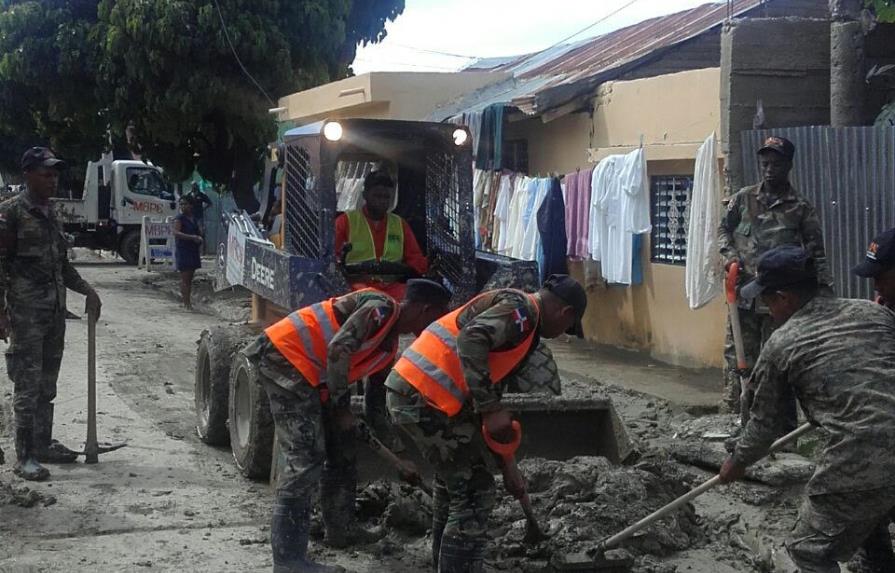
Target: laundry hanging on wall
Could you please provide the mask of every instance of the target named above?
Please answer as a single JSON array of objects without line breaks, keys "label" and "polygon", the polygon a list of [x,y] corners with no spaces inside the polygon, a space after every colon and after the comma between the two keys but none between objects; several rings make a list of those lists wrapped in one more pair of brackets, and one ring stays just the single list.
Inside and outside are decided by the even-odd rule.
[{"label": "laundry hanging on wall", "polygon": [[690,309],[696,309],[702,307],[723,291],[723,274],[717,245],[718,231],[721,213],[721,198],[720,176],[717,155],[715,135],[713,132],[704,142],[697,152],[692,192],[687,240],[687,252],[685,272],[685,289]]},{"label": "laundry hanging on wall", "polygon": [[590,215],[592,168],[588,168],[569,173],[563,179],[565,190],[564,196],[565,200],[567,247],[568,257],[574,260],[584,260],[589,255],[588,241],[590,226]]},{"label": "laundry hanging on wall", "polygon": [[632,276],[635,244],[634,236],[650,232],[649,198],[645,156],[642,148],[625,155],[611,155],[602,160],[594,169],[592,175],[589,238],[591,258],[601,262],[601,274],[608,283],[631,285],[636,283]]},{"label": "laundry hanging on wall", "polygon": [[542,278],[546,272],[555,273],[566,268],[566,235],[565,206],[562,187],[558,179],[549,177],[532,178],[520,173],[505,171],[496,172],[476,169],[473,175],[473,200],[476,234],[476,248],[519,259],[537,261]]}]

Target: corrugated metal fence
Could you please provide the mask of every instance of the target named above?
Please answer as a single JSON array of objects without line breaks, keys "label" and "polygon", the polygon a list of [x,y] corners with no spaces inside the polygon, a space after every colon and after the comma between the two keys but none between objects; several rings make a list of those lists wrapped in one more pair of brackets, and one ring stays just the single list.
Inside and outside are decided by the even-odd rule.
[{"label": "corrugated metal fence", "polygon": [[795,144],[796,152],[791,180],[796,189],[816,207],[823,227],[826,251],[834,277],[836,293],[841,296],[856,298],[869,298],[873,291],[869,281],[855,277],[850,269],[863,259],[867,246],[875,235],[895,226],[895,127],[862,127],[834,128],[827,126],[815,126],[742,132],[744,179],[748,185],[760,180],[755,152],[770,134],[788,138]]}]

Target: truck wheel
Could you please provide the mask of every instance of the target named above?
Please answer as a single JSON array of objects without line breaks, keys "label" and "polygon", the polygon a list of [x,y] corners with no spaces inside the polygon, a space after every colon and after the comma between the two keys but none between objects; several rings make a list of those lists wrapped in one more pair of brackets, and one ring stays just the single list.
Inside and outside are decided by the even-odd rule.
[{"label": "truck wheel", "polygon": [[127,264],[132,265],[138,264],[141,239],[140,231],[135,230],[125,232],[119,243],[118,254],[124,259]]},{"label": "truck wheel", "polygon": [[229,431],[227,427],[229,390],[229,379],[232,357],[248,334],[241,329],[229,327],[215,327],[203,331],[198,342],[195,376],[194,397],[197,423],[196,427],[198,435],[204,443],[215,446],[226,446],[229,441]]},{"label": "truck wheel", "polygon": [[556,395],[561,394],[561,381],[556,363],[551,350],[542,339],[535,349],[531,351],[525,362],[508,381],[507,393],[548,393]]},{"label": "truck wheel", "polygon": [[246,477],[254,479],[269,477],[272,458],[274,427],[266,392],[258,382],[257,368],[243,353],[238,353],[233,360],[230,374],[229,423],[231,449],[236,464],[241,473]]}]

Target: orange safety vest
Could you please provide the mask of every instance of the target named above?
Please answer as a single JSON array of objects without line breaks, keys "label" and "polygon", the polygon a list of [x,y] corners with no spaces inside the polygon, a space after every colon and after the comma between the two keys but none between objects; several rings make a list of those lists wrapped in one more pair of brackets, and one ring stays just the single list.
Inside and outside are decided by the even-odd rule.
[{"label": "orange safety vest", "polygon": [[[450,417],[459,413],[469,394],[456,344],[459,333],[458,318],[465,309],[476,301],[478,297],[462,307],[444,316],[430,325],[402,355],[394,369],[432,405]],[[534,339],[539,317],[536,313],[534,320],[535,327],[522,343],[508,350],[489,353],[488,362],[492,384],[497,384],[511,372],[526,356]],[[534,302],[533,295],[526,295]],[[537,303],[534,307],[539,310]]]},{"label": "orange safety vest", "polygon": [[[321,384],[321,373],[326,369],[328,348],[330,342],[341,326],[338,322],[334,310],[334,303],[337,299],[333,298],[292,312],[285,318],[267,328],[264,332],[277,349],[304,377],[315,388]],[[397,345],[393,345],[387,351],[380,348],[398,318],[398,313],[394,312],[386,323],[350,357],[349,382],[354,382],[385,368],[393,361],[397,353]],[[355,293],[368,291],[383,294],[373,289],[363,289]],[[395,300],[391,300],[397,310],[399,305]]]}]

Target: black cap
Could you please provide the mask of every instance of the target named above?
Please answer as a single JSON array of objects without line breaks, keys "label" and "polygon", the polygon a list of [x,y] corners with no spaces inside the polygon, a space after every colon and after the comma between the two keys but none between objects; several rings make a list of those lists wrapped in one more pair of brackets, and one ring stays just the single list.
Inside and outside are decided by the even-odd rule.
[{"label": "black cap", "polygon": [[363,186],[363,190],[366,191],[374,187],[380,186],[395,189],[395,182],[391,175],[387,171],[381,170],[374,170],[365,176]]},{"label": "black cap", "polygon": [[757,152],[759,155],[767,151],[773,151],[782,155],[787,159],[792,160],[795,153],[795,146],[791,141],[785,138],[777,136],[769,136],[764,142],[762,146]]},{"label": "black cap", "polygon": [[62,160],[58,159],[50,149],[43,147],[32,147],[23,154],[21,161],[21,167],[22,171],[29,171],[39,167],[44,167],[60,169],[65,168],[65,164]]},{"label": "black cap", "polygon": [[869,278],[875,277],[884,271],[895,266],[895,229],[891,229],[874,238],[868,247],[864,261],[853,268],[853,273],[860,277]]},{"label": "black cap", "polygon": [[447,306],[452,298],[452,294],[448,289],[438,282],[427,279],[411,279],[406,282],[405,300],[409,302],[416,302]]},{"label": "black cap", "polygon": [[547,278],[543,285],[544,289],[549,291],[574,308],[576,315],[576,322],[567,333],[583,339],[583,329],[581,321],[587,306],[587,296],[583,287],[574,279],[568,275],[560,274],[554,274]]},{"label": "black cap", "polygon": [[745,299],[754,299],[760,295],[766,290],[779,290],[798,285],[809,283],[817,284],[817,272],[814,260],[801,246],[788,245],[774,248],[762,255],[758,262],[757,277],[741,289],[740,296]]}]

